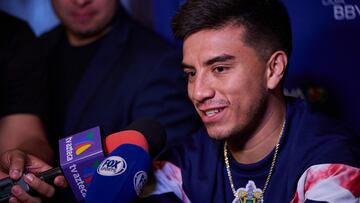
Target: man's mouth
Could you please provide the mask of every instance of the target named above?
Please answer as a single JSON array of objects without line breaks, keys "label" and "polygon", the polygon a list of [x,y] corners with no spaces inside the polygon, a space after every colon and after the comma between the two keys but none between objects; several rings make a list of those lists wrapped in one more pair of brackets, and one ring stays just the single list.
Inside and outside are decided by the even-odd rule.
[{"label": "man's mouth", "polygon": [[218,109],[213,109],[204,111],[204,112],[207,117],[211,117],[215,115],[223,110],[223,108],[216,108]]}]

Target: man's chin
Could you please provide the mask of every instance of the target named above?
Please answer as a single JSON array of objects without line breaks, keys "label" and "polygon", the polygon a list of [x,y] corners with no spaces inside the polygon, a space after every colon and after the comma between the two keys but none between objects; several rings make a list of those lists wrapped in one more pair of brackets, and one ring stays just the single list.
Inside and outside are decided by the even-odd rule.
[{"label": "man's chin", "polygon": [[209,135],[210,138],[221,141],[224,140],[226,140],[228,138],[220,135]]},{"label": "man's chin", "polygon": [[229,135],[225,130],[221,129],[216,129],[208,128],[207,126],[207,130],[209,137],[211,137],[213,139],[220,140],[224,140],[228,138],[229,136]]},{"label": "man's chin", "polygon": [[111,27],[109,26],[105,27],[87,26],[80,26],[76,27],[68,27],[71,33],[79,38],[90,38],[94,37],[101,36],[109,31]]}]

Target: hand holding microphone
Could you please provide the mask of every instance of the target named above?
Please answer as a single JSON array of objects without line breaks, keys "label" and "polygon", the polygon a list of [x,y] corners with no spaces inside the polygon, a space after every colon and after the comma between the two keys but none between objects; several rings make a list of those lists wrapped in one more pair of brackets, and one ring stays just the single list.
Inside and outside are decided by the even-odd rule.
[{"label": "hand holding microphone", "polygon": [[[52,168],[44,162],[38,158],[30,154],[26,154],[19,150],[9,150],[3,154],[2,159],[2,167],[8,170],[11,177],[5,178],[0,180],[0,202],[8,202],[11,198],[15,198],[19,201],[24,202],[34,202],[40,198],[29,195],[30,187],[34,191],[39,195],[46,197],[51,197],[55,191],[54,187],[48,184],[64,187],[66,186],[66,182],[63,176],[56,177],[55,182],[53,178],[49,184],[42,181],[44,179],[37,177],[35,174],[39,176],[43,175],[39,172]],[[24,165],[23,160],[27,160],[26,167],[27,175],[22,175],[22,166]],[[62,174],[51,169],[52,173]]]}]

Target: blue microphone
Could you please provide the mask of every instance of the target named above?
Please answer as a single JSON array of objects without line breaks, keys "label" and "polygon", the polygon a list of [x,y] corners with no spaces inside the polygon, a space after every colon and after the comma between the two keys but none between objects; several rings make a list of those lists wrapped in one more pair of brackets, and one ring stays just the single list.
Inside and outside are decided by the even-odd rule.
[{"label": "blue microphone", "polygon": [[148,119],[143,119],[136,121],[129,126],[127,130],[116,133],[108,136],[105,141],[105,147],[109,154],[107,158],[101,162],[97,169],[97,173],[94,175],[89,187],[85,200],[86,203],[100,203],[105,202],[110,203],[114,202],[119,203],[127,203],[134,202],[141,193],[148,179],[148,175],[150,170],[152,157],[156,156],[162,149],[166,141],[166,134],[164,129],[158,122]]}]

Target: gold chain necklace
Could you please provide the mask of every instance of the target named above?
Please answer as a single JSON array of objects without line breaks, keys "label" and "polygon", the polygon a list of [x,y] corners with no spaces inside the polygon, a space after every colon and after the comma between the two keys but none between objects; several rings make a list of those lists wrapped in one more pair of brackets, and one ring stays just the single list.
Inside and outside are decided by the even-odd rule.
[{"label": "gold chain necklace", "polygon": [[[280,144],[281,137],[282,137],[285,125],[285,119],[284,121],[281,128],[278,141],[275,147],[275,152],[272,161],[270,169],[263,188],[261,196],[261,202],[263,202],[263,197],[267,188],[274,169],[277,157]],[[230,184],[231,189],[235,198],[236,198],[240,201],[239,202],[241,201],[235,189],[235,188],[232,176],[230,169],[230,167],[227,150],[227,143],[225,140],[224,149],[224,157],[226,168],[227,173]]]}]

